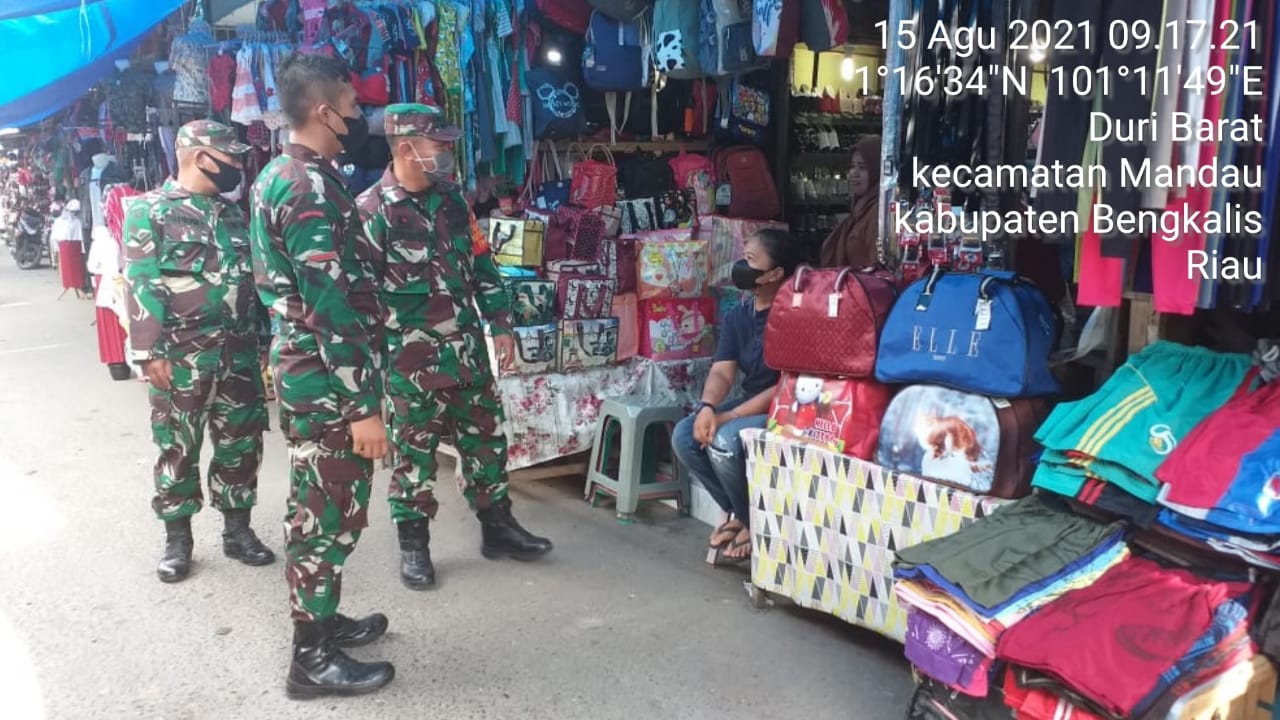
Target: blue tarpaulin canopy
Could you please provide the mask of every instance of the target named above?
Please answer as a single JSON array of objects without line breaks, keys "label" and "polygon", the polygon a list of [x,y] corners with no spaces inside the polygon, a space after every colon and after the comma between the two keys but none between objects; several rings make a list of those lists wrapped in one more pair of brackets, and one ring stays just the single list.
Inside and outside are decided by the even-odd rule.
[{"label": "blue tarpaulin canopy", "polygon": [[71,104],[114,69],[114,62],[131,54],[145,34],[183,4],[183,0],[3,0],[0,4],[0,128],[21,127],[32,124]]}]

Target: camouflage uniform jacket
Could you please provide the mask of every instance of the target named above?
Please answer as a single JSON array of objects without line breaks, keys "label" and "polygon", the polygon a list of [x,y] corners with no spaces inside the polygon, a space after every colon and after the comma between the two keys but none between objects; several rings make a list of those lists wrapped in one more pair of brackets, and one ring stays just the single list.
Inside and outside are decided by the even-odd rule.
[{"label": "camouflage uniform jacket", "polygon": [[134,360],[165,359],[188,362],[200,371],[212,371],[224,362],[224,348],[232,362],[256,363],[258,308],[253,294],[248,227],[242,209],[220,198],[192,194],[170,178],[163,186],[131,202],[123,225],[130,324],[130,345]]},{"label": "camouflage uniform jacket", "polygon": [[490,382],[492,373],[480,315],[489,322],[494,335],[512,333],[511,311],[500,276],[487,247],[473,243],[470,211],[459,191],[443,193],[433,190],[413,195],[401,186],[389,168],[380,182],[364,192],[357,201],[368,236],[386,258],[381,283],[390,355],[388,386],[392,394],[415,393],[454,387],[471,387]]},{"label": "camouflage uniform jacket", "polygon": [[254,271],[260,296],[280,319],[280,330],[271,353],[277,376],[278,396],[283,408],[295,414],[339,414],[350,422],[372,416],[379,410],[379,381],[383,351],[380,326],[382,311],[376,288],[377,258],[363,231],[353,199],[330,163],[309,148],[293,144],[264,168],[252,188],[251,233]]}]

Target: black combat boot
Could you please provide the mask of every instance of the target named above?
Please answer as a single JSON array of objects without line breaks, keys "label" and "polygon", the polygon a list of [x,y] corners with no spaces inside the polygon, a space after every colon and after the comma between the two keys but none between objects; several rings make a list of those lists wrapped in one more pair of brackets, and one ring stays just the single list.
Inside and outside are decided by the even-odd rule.
[{"label": "black combat boot", "polygon": [[401,578],[404,585],[412,590],[425,590],[433,587],[436,581],[434,566],[431,559],[429,547],[429,520],[424,518],[418,520],[401,522],[397,524],[399,543],[401,554]]},{"label": "black combat boot", "polygon": [[289,698],[304,699],[328,695],[357,695],[371,693],[386,685],[395,678],[394,666],[388,662],[363,663],[349,657],[336,646],[333,618],[314,622],[295,622],[292,662],[287,678],[286,687]]},{"label": "black combat boot", "polygon": [[476,513],[482,525],[482,554],[488,558],[496,558],[506,555],[518,560],[532,560],[551,551],[553,546],[550,540],[535,536],[523,528],[512,516],[510,500],[505,498],[492,504],[487,508]]},{"label": "black combat boot", "polygon": [[357,619],[340,614],[334,617],[334,642],[340,647],[358,647],[370,644],[380,638],[388,630],[389,622],[387,616],[381,613],[376,613]]},{"label": "black combat boot", "polygon": [[166,534],[165,548],[161,559],[157,567],[157,575],[162,582],[173,583],[184,580],[189,574],[193,548],[193,539],[191,531],[190,516],[178,520],[165,522]]},{"label": "black combat boot", "polygon": [[246,565],[259,566],[270,564],[276,559],[274,553],[261,542],[250,526],[251,511],[247,509],[223,510],[225,522],[223,536],[223,552],[228,558],[237,559]]}]

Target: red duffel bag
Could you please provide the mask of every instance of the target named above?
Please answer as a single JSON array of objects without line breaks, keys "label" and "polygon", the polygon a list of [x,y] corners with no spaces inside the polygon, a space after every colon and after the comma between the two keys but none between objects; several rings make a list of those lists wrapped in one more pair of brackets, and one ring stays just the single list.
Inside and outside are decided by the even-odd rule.
[{"label": "red duffel bag", "polygon": [[803,264],[779,291],[770,311],[765,334],[764,358],[767,365],[777,371],[862,378],[874,375],[879,336],[897,295],[894,276],[882,267],[815,269]]}]

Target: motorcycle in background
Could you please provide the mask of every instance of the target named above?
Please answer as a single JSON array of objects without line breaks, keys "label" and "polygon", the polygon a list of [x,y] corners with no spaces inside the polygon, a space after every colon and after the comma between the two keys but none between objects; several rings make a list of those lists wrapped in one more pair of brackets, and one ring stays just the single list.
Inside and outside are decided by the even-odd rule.
[{"label": "motorcycle in background", "polygon": [[46,215],[29,206],[24,206],[17,213],[16,222],[12,225],[10,237],[11,253],[20,269],[28,270],[38,268],[42,261],[49,258],[49,240],[51,225]]}]

